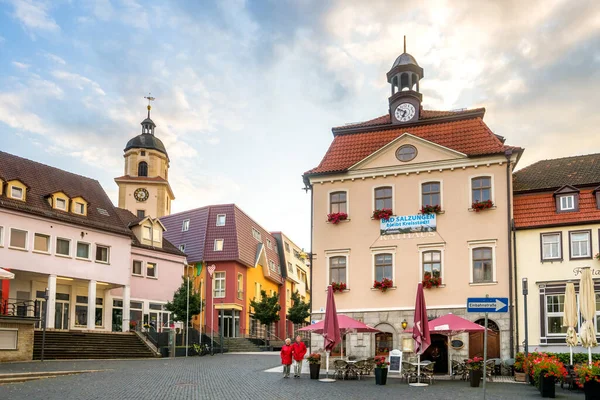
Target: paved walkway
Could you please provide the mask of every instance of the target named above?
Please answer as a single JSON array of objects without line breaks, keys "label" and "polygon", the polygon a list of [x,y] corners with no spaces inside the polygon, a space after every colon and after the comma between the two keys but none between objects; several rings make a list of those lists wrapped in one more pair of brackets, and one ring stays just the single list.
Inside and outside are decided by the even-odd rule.
[{"label": "paved walkway", "polygon": [[[279,373],[264,372],[278,366],[280,358],[276,355],[249,354],[245,355],[221,355],[172,359],[129,360],[107,361],[60,361],[0,364],[0,374],[17,372],[98,369],[105,371],[79,375],[64,376],[17,384],[0,385],[0,399],[21,400],[50,400],[67,399],[80,400],[95,399],[99,400],[132,399],[292,399],[371,399],[378,398],[444,400],[449,399],[482,399],[482,389],[468,388],[468,383],[459,381],[442,381],[425,388],[410,387],[398,379],[390,379],[387,386],[376,386],[373,377],[357,381],[339,381],[331,384],[310,380],[306,374],[300,379],[283,379]],[[538,391],[527,384],[489,383],[488,388],[488,399],[541,399]],[[557,387],[557,399],[584,399],[583,393],[572,393]]]}]

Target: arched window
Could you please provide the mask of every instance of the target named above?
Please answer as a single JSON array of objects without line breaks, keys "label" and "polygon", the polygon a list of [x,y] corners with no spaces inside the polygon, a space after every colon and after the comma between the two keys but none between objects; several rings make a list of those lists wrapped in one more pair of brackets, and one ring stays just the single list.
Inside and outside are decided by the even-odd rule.
[{"label": "arched window", "polygon": [[143,161],[138,164],[138,176],[145,177],[149,176],[148,175],[148,164],[145,162]]},{"label": "arched window", "polygon": [[400,91],[405,91],[410,89],[410,78],[408,73],[402,73],[400,77]]},{"label": "arched window", "polygon": [[342,283],[346,283],[346,265],[347,265],[345,256],[338,256],[329,258],[330,276],[329,282]]},{"label": "arched window", "polygon": [[382,254],[375,254],[375,281],[381,281],[385,278],[389,279],[393,279],[393,258],[392,254],[388,253]]},{"label": "arched window", "polygon": [[393,193],[391,186],[381,187],[375,188],[375,210],[392,209],[392,205]]}]

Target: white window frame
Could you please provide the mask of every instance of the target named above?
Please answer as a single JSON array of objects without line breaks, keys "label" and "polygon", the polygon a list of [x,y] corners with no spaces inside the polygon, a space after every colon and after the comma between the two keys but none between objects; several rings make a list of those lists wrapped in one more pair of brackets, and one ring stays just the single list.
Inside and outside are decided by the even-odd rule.
[{"label": "white window frame", "polygon": [[[51,235],[39,232],[34,232],[34,239],[32,248],[32,252],[42,254],[51,254],[52,246],[52,237]],[[43,236],[47,238],[48,247],[47,251],[40,250],[36,250],[35,247],[35,239],[37,235]]]},{"label": "white window frame", "polygon": [[[391,187],[392,191],[392,211],[396,211],[395,204],[396,197],[395,194],[395,185],[393,184],[382,184],[378,185],[374,185],[372,188],[372,210],[375,211],[376,209],[376,204],[375,193],[376,189],[382,188],[385,187]],[[347,202],[348,200],[348,193],[347,195]],[[328,207],[328,210],[330,210],[330,207]],[[347,205],[347,210],[348,208],[348,203]]]},{"label": "white window frame", "polygon": [[10,347],[0,347],[0,350],[17,350],[18,348],[18,329],[16,328],[0,328],[0,332],[9,332],[14,333],[14,345]]},{"label": "white window frame", "polygon": [[[443,185],[443,180],[438,178],[434,178],[436,179],[431,179],[423,180],[419,182],[419,196],[418,203],[420,204],[420,208],[424,207],[425,205],[426,204],[422,204],[423,196],[423,184],[430,183],[434,183],[436,182],[440,184],[440,206],[441,210],[444,210],[444,206]],[[471,194],[472,196],[472,192],[471,190]],[[472,205],[472,200],[471,203]]]},{"label": "white window frame", "polygon": [[[28,251],[29,249],[29,231],[17,228],[10,227],[9,231],[10,235],[9,234],[8,247],[11,249]],[[25,246],[24,248],[20,247],[12,246],[11,243],[12,234],[13,230],[16,231],[25,232]]]},{"label": "white window frame", "polygon": [[[213,292],[213,297],[216,298],[225,298],[226,296],[226,271],[216,271],[215,270],[213,279],[214,283],[214,287],[212,288]],[[217,295],[217,280],[223,283],[219,285],[220,287]],[[220,274],[222,274],[222,278],[221,279]],[[219,277],[216,276],[219,275]]]},{"label": "white window frame", "polygon": [[[216,226],[225,226],[226,224],[226,214],[217,214],[216,219]],[[220,223],[220,219],[222,216],[222,223]]]},{"label": "white window frame", "polygon": [[[111,247],[107,245],[101,244],[96,243],[94,251],[94,261],[97,263],[106,264],[110,264],[110,259]],[[99,247],[108,249],[107,250],[107,259],[106,261],[97,259],[97,252]]]},{"label": "white window frame", "polygon": [[[219,252],[223,251],[224,247],[224,239],[215,239],[214,242],[214,246],[213,251],[218,252]],[[221,245],[220,244],[220,249],[218,248],[219,246],[216,244],[220,243]]]},{"label": "white window frame", "polygon": [[[68,205],[68,201],[62,198],[56,198],[55,201],[55,208],[59,210],[66,211],[67,211]],[[65,205],[63,209],[63,207],[59,207],[59,201],[63,201]]]},{"label": "white window frame", "polygon": [[[562,319],[564,315],[564,300],[567,294],[563,293],[554,293],[550,294],[544,294],[544,309],[545,327],[546,331],[545,333],[547,337],[566,337],[566,333],[549,333],[549,322],[548,317],[560,317],[562,323]],[[563,312],[548,312],[548,302],[547,300],[549,296],[563,296]],[[580,320],[579,308],[578,299],[578,295],[577,297],[577,320]],[[578,333],[581,330],[577,329]]]},{"label": "white window frame", "polygon": [[262,236],[261,232],[257,229],[253,227],[252,230],[252,234],[254,238],[255,239],[260,242],[262,242]]},{"label": "white window frame", "polygon": [[[72,240],[68,238],[60,237],[56,237],[55,240],[54,252],[55,256],[68,258],[72,258],[72,248],[71,243],[72,245]],[[58,247],[57,243],[58,241],[59,240],[69,241],[69,253],[68,255],[57,253]]]},{"label": "white window frame", "polygon": [[[592,258],[592,235],[590,231],[586,230],[584,231],[569,231],[569,253],[570,259],[587,259]],[[575,256],[573,250],[573,242],[572,235],[575,234],[587,234],[588,238],[587,254],[583,256],[579,255],[580,256]]]},{"label": "white window frame", "polygon": [[4,247],[4,226],[0,226],[0,247]]},{"label": "white window frame", "polygon": [[179,250],[182,252],[185,252],[185,244],[180,244],[179,246]]},{"label": "white window frame", "polygon": [[442,243],[434,243],[428,244],[418,245],[419,259],[419,272],[418,270],[419,281],[423,281],[423,253],[430,251],[439,251],[441,259],[440,264],[441,262],[441,270],[442,286],[445,286],[445,271],[446,267],[445,262],[445,245]]},{"label": "white window frame", "polygon": [[[9,190],[10,188],[9,194],[10,192],[10,198],[20,200],[24,200],[24,195],[25,189],[21,187],[11,184]],[[15,189],[20,190],[21,194],[20,196],[14,196],[13,193],[13,189]]]},{"label": "white window frame", "polygon": [[185,232],[189,230],[190,223],[190,219],[184,219],[182,223],[182,232]]},{"label": "white window frame", "polygon": [[[496,257],[497,239],[491,240],[476,240],[468,242],[469,259],[470,267],[470,285],[474,286],[497,285],[497,262]],[[492,282],[474,282],[473,275],[474,275],[473,266],[473,249],[482,247],[491,247],[492,251],[492,265],[493,271]]]},{"label": "white window frame", "polygon": [[244,292],[243,287],[243,274],[239,273],[238,272],[237,279],[237,283],[236,281],[237,289],[237,299],[239,300],[243,300],[243,296]]},{"label": "white window frame", "polygon": [[329,286],[331,282],[330,277],[330,258],[340,256],[346,257],[346,285],[349,290],[350,286],[350,250],[333,250],[329,251],[325,251],[326,270],[325,279],[325,287]]},{"label": "white window frame", "polygon": [[[88,242],[78,241],[76,243],[75,254],[75,258],[79,260],[91,261],[92,244]],[[88,258],[80,257],[77,255],[77,247],[80,243],[88,246]]]},{"label": "white window frame", "polygon": [[[142,238],[145,240],[152,240],[152,227],[148,226],[142,226],[143,233],[142,234]],[[149,235],[147,237],[146,235],[149,231]]]},{"label": "white window frame", "polygon": [[275,262],[271,260],[268,260],[269,268],[272,272],[277,272],[277,266]]},{"label": "white window frame", "polygon": [[[331,213],[331,193],[340,192],[346,192],[346,213],[350,218],[350,190],[346,188],[340,188],[336,189],[328,190],[327,195],[327,204],[326,215]],[[373,200],[372,198],[373,205],[374,207],[374,190],[372,194]],[[388,185],[383,185],[386,186],[390,186]]]},{"label": "white window frame", "polygon": [[[375,282],[375,261],[376,255],[381,254],[392,254],[392,279],[394,286],[397,286],[395,278],[396,266],[396,246],[392,246],[390,247],[384,247],[371,249],[371,264],[372,262],[371,269],[372,277],[371,282]],[[347,276],[348,274],[348,266],[347,269]],[[327,266],[329,268],[329,262]],[[347,261],[348,264],[348,260]]]},{"label": "white window frame", "polygon": [[[85,204],[80,202],[75,202],[74,209],[74,213],[81,215],[84,215],[85,213]],[[78,207],[78,206],[81,206],[82,210],[80,213],[77,209]]]},{"label": "white window frame", "polygon": [[[158,279],[158,264],[155,262],[146,262],[145,265],[145,277],[151,279]],[[154,276],[148,275],[148,267],[149,265],[153,265],[154,267]]]},{"label": "white window frame", "polygon": [[[561,260],[563,259],[562,254],[562,234],[559,232],[549,232],[547,233],[542,233],[541,236],[541,260],[544,261],[552,261]],[[544,238],[547,237],[551,237],[554,236],[558,237],[558,255],[555,257],[545,257],[545,251],[544,247],[546,243],[544,242]],[[549,243],[552,244],[554,243]]]},{"label": "white window frame", "polygon": [[[143,261],[141,260],[135,260],[135,258],[132,262],[132,275],[134,276],[143,277],[144,275],[144,270],[145,266]],[[134,272],[134,264],[137,262],[141,263],[140,264],[140,273],[138,274]]]},{"label": "white window frame", "polygon": [[468,176],[468,185],[467,185],[469,192],[469,200],[470,198],[469,207],[470,208],[474,201],[473,198],[473,193],[472,180],[476,178],[490,178],[491,180],[490,195],[490,199],[496,207],[495,194],[495,186],[494,175],[490,174],[476,174]]},{"label": "white window frame", "polygon": [[159,243],[162,241],[161,234],[161,229],[158,228],[154,226],[152,228],[152,241],[155,242]]},{"label": "white window frame", "polygon": [[[559,195],[559,201],[560,211],[572,211],[576,209],[575,204],[575,195],[573,194],[568,194],[566,195]],[[565,202],[564,206],[562,201],[567,199],[571,199],[571,205],[569,208],[566,201]]]},{"label": "white window frame", "polygon": [[267,246],[269,249],[273,249],[272,242],[268,237],[266,240]]}]

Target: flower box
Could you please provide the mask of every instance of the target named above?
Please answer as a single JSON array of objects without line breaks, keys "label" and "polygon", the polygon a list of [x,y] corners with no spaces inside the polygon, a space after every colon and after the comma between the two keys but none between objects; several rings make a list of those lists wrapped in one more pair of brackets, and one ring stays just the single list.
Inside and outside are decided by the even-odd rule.
[{"label": "flower box", "polygon": [[388,291],[386,290],[393,287],[393,280],[386,278],[385,278],[381,281],[374,281],[374,283],[373,288],[377,289],[383,292],[384,292]]},{"label": "flower box", "polygon": [[384,219],[384,220],[388,219],[393,215],[393,211],[390,209],[384,209],[386,208],[379,210],[374,210],[372,216],[373,219],[379,220]]},{"label": "flower box", "polygon": [[586,400],[595,399],[600,399],[600,361],[595,361],[590,365],[587,363],[580,364],[575,366],[576,384],[580,387],[584,389],[585,397]]},{"label": "flower box", "polygon": [[479,202],[480,201],[473,202],[471,207],[475,212],[479,212],[483,210],[489,209],[494,207],[494,203],[490,200],[485,200],[487,201]]},{"label": "flower box", "polygon": [[433,213],[438,214],[442,212],[441,206],[439,205],[425,205],[420,209],[420,213],[423,214],[431,214]]},{"label": "flower box", "polygon": [[345,283],[341,282],[331,282],[332,289],[334,293],[339,292],[343,292],[345,289],[346,291],[347,286]]},{"label": "flower box", "polygon": [[348,214],[340,212],[341,213],[332,213],[327,215],[328,222],[334,224],[336,224],[340,222],[340,221],[347,220],[348,218]]},{"label": "flower box", "polygon": [[434,273],[433,277],[432,274],[428,272],[427,271],[424,275],[422,283],[424,288],[429,289],[433,288],[434,287],[439,287],[442,285],[442,281],[441,276],[440,278],[438,274]]}]

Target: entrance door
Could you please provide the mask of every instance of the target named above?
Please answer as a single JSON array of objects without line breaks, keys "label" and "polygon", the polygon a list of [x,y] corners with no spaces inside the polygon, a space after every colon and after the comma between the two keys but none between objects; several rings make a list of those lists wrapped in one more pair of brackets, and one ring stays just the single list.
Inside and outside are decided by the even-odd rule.
[{"label": "entrance door", "polygon": [[150,312],[149,315],[149,320],[148,324],[152,327],[153,327],[156,332],[158,329],[158,321],[159,313],[155,312]]},{"label": "entrance door", "polygon": [[112,331],[115,332],[121,332],[122,330],[123,310],[120,308],[113,308],[112,313]]},{"label": "entrance door", "polygon": [[219,326],[223,332],[223,336],[233,338],[239,336],[240,322],[239,311],[235,310],[222,310],[219,315]]},{"label": "entrance door", "polygon": [[55,306],[55,329],[65,330],[69,329],[69,302],[62,302],[56,301]]},{"label": "entrance door", "polygon": [[[500,340],[499,329],[496,323],[488,319],[488,332],[487,355],[487,359],[496,358],[500,358]],[[479,357],[483,357],[484,349],[484,332],[478,332],[469,334],[469,357],[472,358],[476,356]],[[485,322],[484,318],[474,322],[480,325],[484,326]]]},{"label": "entrance door", "polygon": [[422,360],[427,360],[435,362],[434,369],[434,373],[439,373],[448,374],[448,340],[446,336],[437,334],[431,334],[431,344],[423,354],[421,357]]}]

